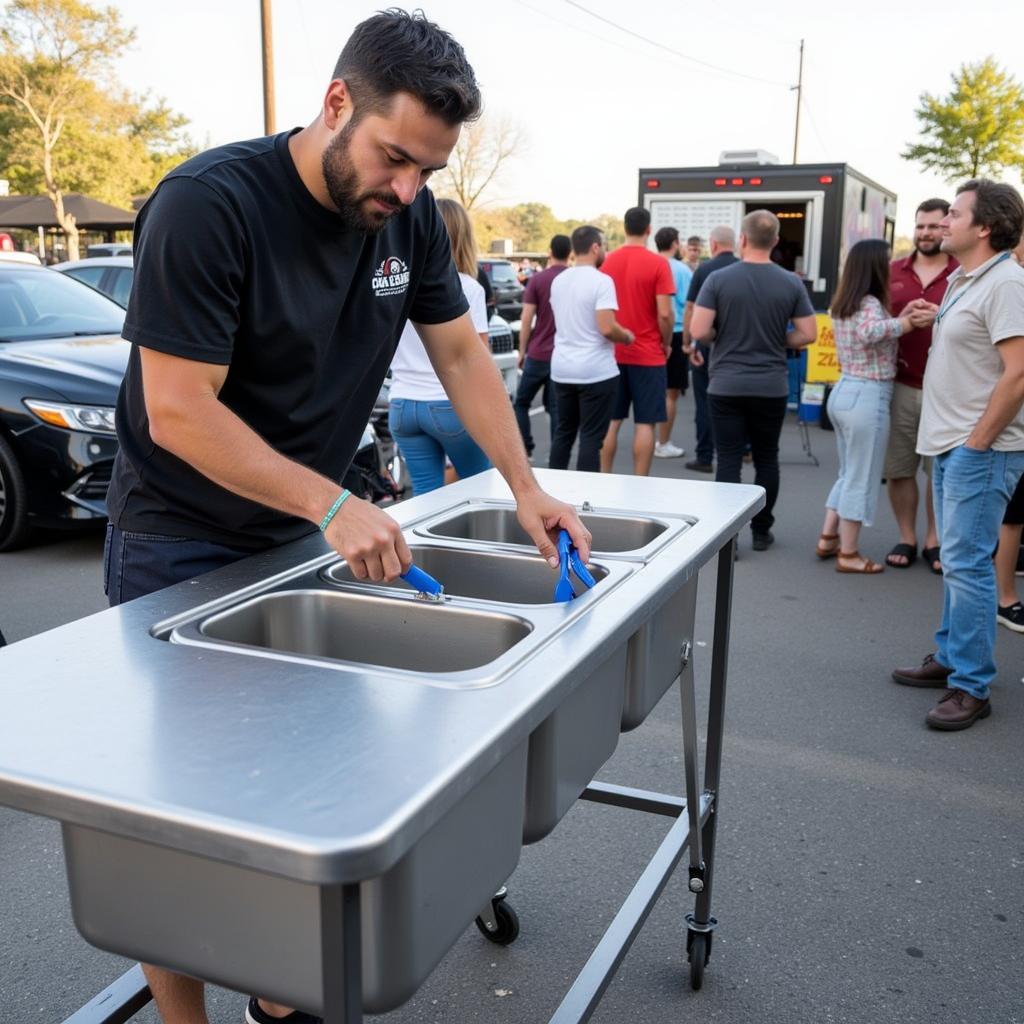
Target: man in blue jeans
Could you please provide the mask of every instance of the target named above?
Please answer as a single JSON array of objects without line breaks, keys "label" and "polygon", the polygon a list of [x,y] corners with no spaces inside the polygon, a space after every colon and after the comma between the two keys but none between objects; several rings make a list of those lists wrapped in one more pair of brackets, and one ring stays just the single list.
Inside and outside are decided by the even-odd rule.
[{"label": "man in blue jeans", "polygon": [[945,692],[925,719],[931,728],[949,731],[966,729],[991,713],[989,688],[996,675],[995,652],[997,601],[993,555],[1006,505],[1024,471],[1024,270],[1009,257],[1024,231],[1024,202],[1013,187],[978,178],[961,186],[947,216],[942,220],[942,250],[959,259],[936,317],[925,378],[917,451],[933,458],[933,491],[942,555],[944,598],[941,624],[936,634],[936,649],[919,667],[894,670],[893,679],[903,685],[945,688]]}]

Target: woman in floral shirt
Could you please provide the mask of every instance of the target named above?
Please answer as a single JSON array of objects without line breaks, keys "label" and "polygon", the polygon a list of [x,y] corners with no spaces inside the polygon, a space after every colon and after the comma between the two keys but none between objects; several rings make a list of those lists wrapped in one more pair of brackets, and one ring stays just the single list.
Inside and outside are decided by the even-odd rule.
[{"label": "woman in floral shirt", "polygon": [[837,572],[869,574],[882,573],[884,567],[861,555],[858,549],[861,526],[872,524],[877,503],[889,430],[889,411],[896,368],[899,336],[910,329],[931,324],[935,308],[927,304],[910,306],[899,319],[889,316],[889,246],[884,240],[863,240],[851,248],[833,300],[831,312],[841,377],[828,401],[828,414],[835,428],[839,459],[839,475],[827,498],[823,528],[815,551],[820,559],[837,556]]}]

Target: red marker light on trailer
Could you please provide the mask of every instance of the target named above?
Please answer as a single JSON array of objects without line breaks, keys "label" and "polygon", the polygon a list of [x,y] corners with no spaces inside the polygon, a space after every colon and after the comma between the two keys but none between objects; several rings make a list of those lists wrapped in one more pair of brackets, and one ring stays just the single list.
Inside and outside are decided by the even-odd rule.
[{"label": "red marker light on trailer", "polygon": [[714,185],[718,187],[726,186],[728,180],[724,178],[715,178],[714,181]]},{"label": "red marker light on trailer", "polygon": [[744,184],[744,178],[732,178],[731,181],[731,185],[736,186],[740,186]]},{"label": "red marker light on trailer", "polygon": [[819,183],[824,184],[833,184],[833,177],[829,175],[824,175],[819,177]]},{"label": "red marker light on trailer", "polygon": [[762,184],[762,178],[758,177],[753,177],[749,179],[749,184],[753,186],[758,186]]},{"label": "red marker light on trailer", "polygon": [[646,187],[652,189],[656,189],[660,187],[660,179],[651,178],[646,181]]}]

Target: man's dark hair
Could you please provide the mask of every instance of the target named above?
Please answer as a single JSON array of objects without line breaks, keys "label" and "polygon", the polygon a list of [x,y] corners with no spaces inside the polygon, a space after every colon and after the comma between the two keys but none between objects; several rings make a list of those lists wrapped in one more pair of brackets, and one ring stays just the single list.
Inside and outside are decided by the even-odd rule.
[{"label": "man's dark hair", "polygon": [[990,229],[989,243],[996,252],[1010,251],[1017,246],[1024,231],[1024,203],[1019,192],[1013,186],[980,178],[967,181],[956,190],[957,195],[972,191],[975,195],[972,223]]},{"label": "man's dark hair", "polygon": [[570,238],[563,234],[557,234],[552,237],[549,247],[552,257],[557,260],[562,261],[567,260],[572,250],[572,246]]},{"label": "man's dark hair", "polygon": [[587,255],[591,247],[596,243],[601,243],[603,238],[601,230],[591,225],[584,225],[574,229],[571,238],[572,251],[579,256]]},{"label": "man's dark hair", "polygon": [[648,210],[638,207],[634,207],[626,211],[624,218],[624,223],[625,233],[627,236],[638,237],[644,235],[650,225],[651,219],[651,215]]},{"label": "man's dark hair", "polygon": [[948,215],[950,203],[942,198],[931,198],[922,202],[916,209],[915,214],[920,213],[941,212],[943,216]]},{"label": "man's dark hair", "polygon": [[748,244],[755,249],[764,251],[772,249],[779,239],[780,226],[778,218],[770,211],[763,209],[759,209],[747,213],[741,221],[741,230],[746,236]]},{"label": "man's dark hair", "polygon": [[659,253],[664,253],[669,251],[679,238],[679,233],[676,228],[668,226],[658,230],[655,235],[655,244]]},{"label": "man's dark hair", "polygon": [[476,120],[481,112],[481,96],[474,72],[460,44],[447,32],[428,20],[420,9],[410,13],[397,8],[390,8],[367,19],[357,25],[338,58],[333,77],[344,80],[353,98],[355,119],[387,110],[395,94],[408,93],[422,102],[429,112],[452,126]]},{"label": "man's dark hair", "polygon": [[688,245],[693,245],[702,246],[702,238],[698,235],[688,236],[686,243]]}]

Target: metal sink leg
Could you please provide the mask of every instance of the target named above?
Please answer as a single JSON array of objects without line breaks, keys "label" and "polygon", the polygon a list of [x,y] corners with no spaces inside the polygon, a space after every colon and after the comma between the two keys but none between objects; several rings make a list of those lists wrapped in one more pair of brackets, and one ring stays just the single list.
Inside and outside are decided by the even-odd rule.
[{"label": "metal sink leg", "polygon": [[362,1024],[362,986],[360,889],[358,883],[344,886],[324,887],[321,891],[320,902],[324,1024]]}]

